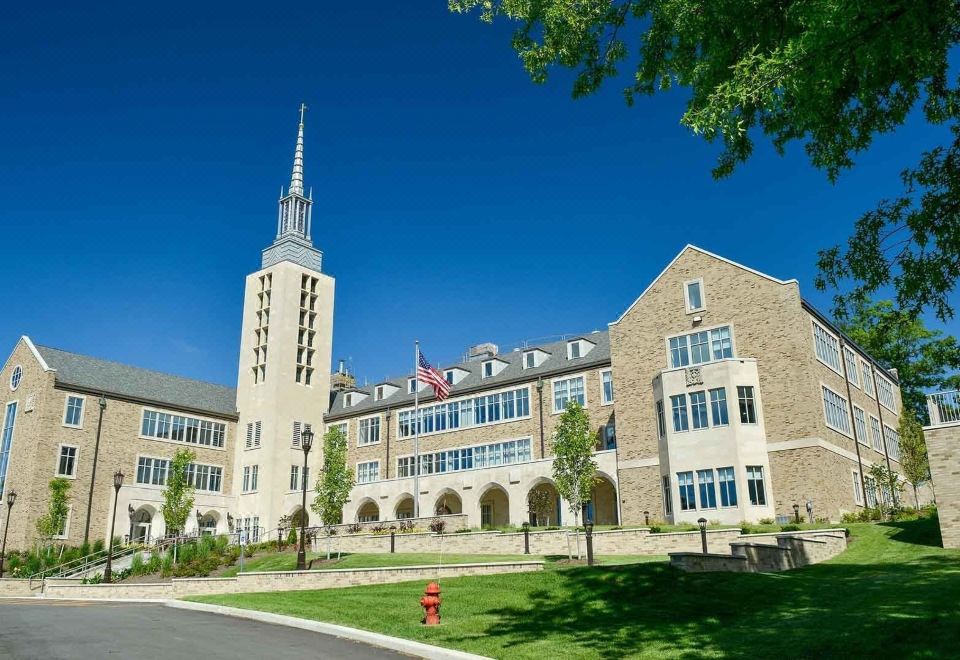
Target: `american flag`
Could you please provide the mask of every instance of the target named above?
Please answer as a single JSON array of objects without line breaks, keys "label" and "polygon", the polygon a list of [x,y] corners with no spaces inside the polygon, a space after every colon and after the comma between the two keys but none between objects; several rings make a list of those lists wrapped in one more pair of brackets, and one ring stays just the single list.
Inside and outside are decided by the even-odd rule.
[{"label": "american flag", "polygon": [[438,401],[442,401],[448,396],[450,389],[450,385],[445,378],[442,372],[434,368],[427,362],[422,353],[418,353],[418,357],[417,380],[432,386]]}]

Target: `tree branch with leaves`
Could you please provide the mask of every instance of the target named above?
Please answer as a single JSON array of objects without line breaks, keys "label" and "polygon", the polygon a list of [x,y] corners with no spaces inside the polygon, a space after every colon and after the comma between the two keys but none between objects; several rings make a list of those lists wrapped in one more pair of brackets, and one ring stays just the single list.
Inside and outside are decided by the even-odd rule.
[{"label": "tree branch with leaves", "polygon": [[195,454],[192,450],[183,449],[177,450],[170,463],[165,487],[161,492],[162,499],[161,512],[165,521],[166,533],[170,535],[182,534],[185,530],[187,520],[193,510],[195,487],[189,483],[188,474],[188,469],[195,459]]},{"label": "tree branch with leaves", "polygon": [[[589,417],[583,407],[577,401],[571,401],[561,415],[556,429],[553,435],[552,450],[554,455],[553,464],[553,477],[559,494],[569,502],[570,510],[574,514],[575,528],[580,526],[580,516],[583,505],[591,500],[596,479],[597,465],[593,458],[594,450],[597,444],[597,433],[591,430]],[[579,535],[577,535],[577,551],[580,556]]]}]

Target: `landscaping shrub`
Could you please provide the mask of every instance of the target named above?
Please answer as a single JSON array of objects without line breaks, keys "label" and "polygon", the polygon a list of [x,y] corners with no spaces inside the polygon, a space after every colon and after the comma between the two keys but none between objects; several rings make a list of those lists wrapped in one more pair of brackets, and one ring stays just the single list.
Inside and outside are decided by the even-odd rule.
[{"label": "landscaping shrub", "polygon": [[91,546],[89,542],[85,542],[79,546],[80,556],[86,556],[91,554]]},{"label": "landscaping shrub", "polygon": [[172,555],[168,550],[163,556],[161,560],[160,572],[162,577],[168,577],[172,574],[174,565],[173,559]]},{"label": "landscaping shrub", "polygon": [[776,521],[772,518],[762,518],[758,521],[760,525],[773,525]]},{"label": "landscaping shrub", "polygon": [[398,527],[399,533],[409,533],[414,531],[414,524],[412,520],[404,519],[399,521]]},{"label": "landscaping shrub", "polygon": [[104,541],[101,539],[97,539],[93,545],[93,553],[97,553],[104,550]]},{"label": "landscaping shrub", "polygon": [[464,533],[469,533],[473,531],[471,528],[459,528],[454,531],[455,534]]},{"label": "landscaping shrub", "polygon": [[297,531],[295,528],[291,528],[288,533],[286,540],[288,544],[292,546],[297,544]]},{"label": "landscaping shrub", "polygon": [[363,528],[361,524],[357,523],[353,523],[347,527],[347,532],[350,534],[357,534],[361,532]]},{"label": "landscaping shrub", "polygon": [[784,532],[800,531],[801,527],[796,524],[788,524],[786,525],[781,525],[781,531]]},{"label": "landscaping shrub", "polygon": [[133,575],[143,575],[146,571],[146,565],[140,552],[136,552],[133,556],[130,568]]},{"label": "landscaping shrub", "polygon": [[382,523],[378,523],[371,528],[372,533],[379,535],[385,534],[390,530],[387,526]]},{"label": "landscaping shrub", "polygon": [[162,567],[162,558],[160,554],[154,551],[149,559],[146,564],[146,573],[156,573],[160,571]]},{"label": "landscaping shrub", "polygon": [[654,534],[661,533],[662,529],[659,525],[652,525],[649,527],[650,533]]},{"label": "landscaping shrub", "polygon": [[447,524],[445,520],[438,518],[434,518],[429,525],[429,529],[433,532],[437,534],[443,534]]}]

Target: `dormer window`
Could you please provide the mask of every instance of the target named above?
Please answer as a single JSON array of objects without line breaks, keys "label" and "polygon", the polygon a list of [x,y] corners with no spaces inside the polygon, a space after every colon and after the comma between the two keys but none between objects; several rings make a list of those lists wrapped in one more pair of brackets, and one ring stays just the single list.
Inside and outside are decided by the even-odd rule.
[{"label": "dormer window", "polygon": [[536,355],[532,350],[524,354],[524,368],[534,368],[536,365]]},{"label": "dormer window", "polygon": [[375,400],[379,401],[383,399],[384,397],[384,387],[382,386],[377,386],[375,392]]},{"label": "dormer window", "polygon": [[581,357],[581,346],[579,341],[574,341],[568,343],[568,359],[575,359]]},{"label": "dormer window", "polygon": [[454,369],[444,371],[444,377],[447,383],[454,384]]},{"label": "dormer window", "polygon": [[684,283],[684,295],[687,314],[702,311],[705,309],[703,290],[703,281],[701,277],[695,280],[691,280]]},{"label": "dormer window", "polygon": [[481,366],[481,372],[482,378],[489,378],[497,375],[506,367],[508,363],[499,359],[495,358],[483,362]]},{"label": "dormer window", "polygon": [[343,403],[344,408],[351,407],[353,402],[353,394],[351,393],[344,394]]},{"label": "dormer window", "polygon": [[417,378],[408,378],[408,393],[415,393],[417,390]]},{"label": "dormer window", "polygon": [[488,361],[483,363],[482,367],[483,369],[483,378],[488,378],[493,376],[493,361]]}]

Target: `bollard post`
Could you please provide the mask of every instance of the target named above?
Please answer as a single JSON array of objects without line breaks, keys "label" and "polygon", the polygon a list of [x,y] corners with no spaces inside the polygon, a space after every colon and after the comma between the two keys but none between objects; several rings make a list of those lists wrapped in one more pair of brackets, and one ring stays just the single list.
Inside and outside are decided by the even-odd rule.
[{"label": "bollard post", "polygon": [[800,522],[799,505],[795,503],[794,502],[793,506],[795,517],[795,523],[799,524]]},{"label": "bollard post", "polygon": [[390,534],[390,552],[391,554],[395,553],[395,532],[392,528]]},{"label": "bollard post", "polygon": [[524,522],[522,526],[524,534],[524,554],[530,555],[529,536],[529,529],[530,525],[529,522]]},{"label": "bollard post", "polygon": [[645,525],[648,526],[649,526],[649,511],[644,510],[646,511],[642,512],[644,513],[645,519]]},{"label": "bollard post", "polygon": [[592,521],[587,521],[585,524],[586,548],[587,554],[587,562],[588,566],[594,566],[593,541],[593,525]]},{"label": "bollard post", "polygon": [[703,554],[707,554],[708,550],[706,533],[707,521],[704,517],[697,520],[701,532],[702,550]]}]

